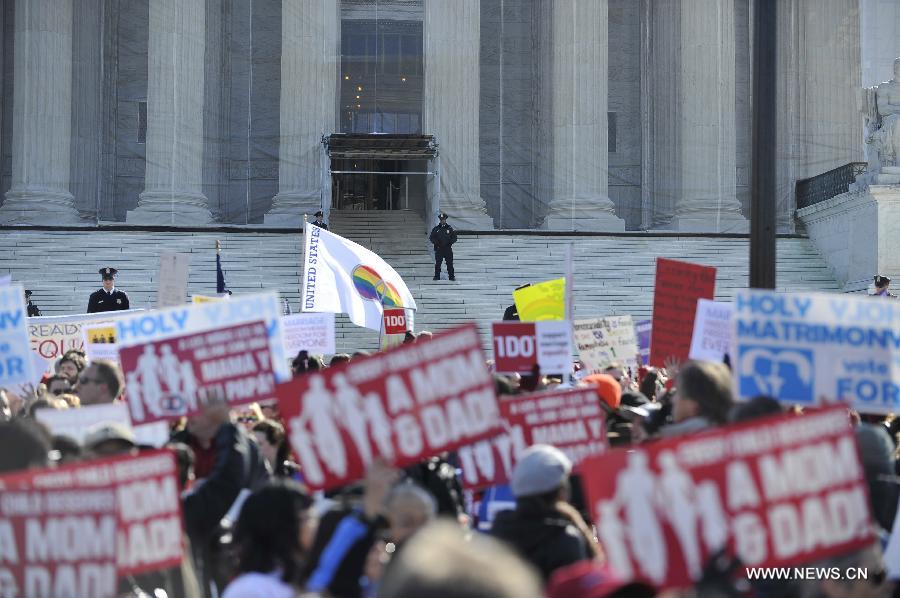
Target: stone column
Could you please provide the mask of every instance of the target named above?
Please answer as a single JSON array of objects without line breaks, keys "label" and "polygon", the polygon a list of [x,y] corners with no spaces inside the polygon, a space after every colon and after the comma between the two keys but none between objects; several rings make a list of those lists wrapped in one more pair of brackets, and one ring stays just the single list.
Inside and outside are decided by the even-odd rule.
[{"label": "stone column", "polygon": [[145,190],[141,193],[137,208],[126,214],[126,222],[140,224],[207,224],[213,221],[202,186],[205,31],[205,0],[153,0],[150,4],[149,20],[146,167]]},{"label": "stone column", "polygon": [[624,231],[624,220],[616,217],[614,204],[608,196],[608,0],[558,0],[553,3],[551,52],[552,86],[552,198],[549,212],[544,222],[544,229],[559,230]]},{"label": "stone column", "polygon": [[18,0],[15,8],[14,71],[12,154],[12,174],[11,187],[0,210],[0,224],[81,224],[70,189],[70,156],[72,105],[72,35],[73,7],[72,0]]},{"label": "stone column", "polygon": [[339,42],[339,8],[337,0],[282,0],[282,36],[279,171],[279,190],[272,207],[264,218],[265,225],[298,227],[302,224],[304,214],[312,214],[323,207],[323,201],[330,201],[330,197],[323,199],[323,174],[328,167],[321,143],[322,136],[332,134],[336,125],[336,103],[340,65]]},{"label": "stone column", "polygon": [[864,161],[863,120],[858,108],[862,72],[860,55],[859,0],[800,0],[800,37],[798,49],[801,60],[799,71],[801,90],[801,107],[800,138],[802,142],[802,172],[798,173],[798,178],[813,177],[853,161]]},{"label": "stone column", "polygon": [[679,86],[680,126],[681,192],[676,205],[673,226],[677,230],[697,232],[749,232],[749,223],[742,213],[736,194],[735,65],[735,27],[734,2],[717,0],[683,0],[681,7],[681,53]]},{"label": "stone column", "polygon": [[646,212],[642,215],[647,229],[671,230],[677,197],[680,193],[680,165],[678,147],[678,137],[680,105],[676,100],[679,94],[680,34],[680,20],[681,0],[642,0],[645,4],[643,16],[645,22],[642,26],[642,53],[646,54],[643,61],[647,66],[642,72],[642,102],[646,108],[646,118],[642,118],[642,174],[643,178],[642,193]]},{"label": "stone column", "polygon": [[493,230],[493,220],[487,213],[485,203],[480,194],[479,129],[480,57],[480,0],[431,0],[425,2],[424,33],[424,53],[425,63],[423,131],[434,136],[438,145],[440,175],[440,202],[438,207],[450,216],[449,223],[458,229]]},{"label": "stone column", "polygon": [[776,40],[778,45],[776,54],[777,64],[777,101],[779,108],[777,112],[776,207],[777,233],[795,233],[794,214],[796,207],[795,185],[799,178],[800,137],[800,116],[802,112],[800,105],[801,94],[799,68],[801,57],[799,50],[800,12],[799,0],[778,0],[777,5],[777,25]]}]

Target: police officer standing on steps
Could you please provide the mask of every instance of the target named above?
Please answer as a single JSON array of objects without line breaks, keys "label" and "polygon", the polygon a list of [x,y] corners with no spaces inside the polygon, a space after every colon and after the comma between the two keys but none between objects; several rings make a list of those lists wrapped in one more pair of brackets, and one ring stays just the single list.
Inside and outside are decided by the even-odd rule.
[{"label": "police officer standing on steps", "polygon": [[327,224],[323,220],[324,213],[320,210],[315,213],[315,220],[311,223],[325,230],[329,230]]},{"label": "police officer standing on steps", "polygon": [[440,280],[441,267],[442,263],[446,258],[449,280],[454,281],[455,277],[453,258],[452,246],[457,240],[457,233],[447,222],[448,215],[442,212],[439,215],[439,224],[432,229],[429,239],[433,243],[435,252],[435,263],[434,280]]},{"label": "police officer standing on steps", "polygon": [[31,300],[32,290],[25,290],[24,293],[27,306],[27,313],[28,317],[34,317],[42,315],[40,310]]},{"label": "police officer standing on steps", "polygon": [[115,268],[106,267],[99,270],[102,280],[103,287],[90,295],[87,311],[87,313],[92,313],[125,310],[129,309],[129,299],[126,293],[115,288],[115,282],[117,271]]}]

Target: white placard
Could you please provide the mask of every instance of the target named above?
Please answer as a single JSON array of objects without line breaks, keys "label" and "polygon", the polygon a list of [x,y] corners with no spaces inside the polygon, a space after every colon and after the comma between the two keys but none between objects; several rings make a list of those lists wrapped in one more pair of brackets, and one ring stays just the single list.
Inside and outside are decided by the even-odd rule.
[{"label": "white placard", "polygon": [[158,447],[164,445],[169,439],[169,430],[167,422],[161,422],[132,426],[127,406],[121,401],[107,404],[90,405],[72,409],[40,409],[36,411],[36,418],[48,426],[54,435],[63,435],[71,437],[81,445],[84,441],[85,435],[90,428],[100,422],[113,422],[122,424],[133,431],[138,444],[150,445]]},{"label": "white placard", "polygon": [[694,327],[690,351],[689,355],[690,359],[720,362],[724,359],[725,354],[731,354],[732,324],[732,303],[714,301],[700,298],[698,302],[694,323]]},{"label": "white placard", "polygon": [[160,266],[157,293],[157,307],[161,308],[180,305],[186,302],[190,261],[190,255],[171,251],[163,251],[160,255]]},{"label": "white placard", "polygon": [[306,312],[282,316],[285,351],[290,359],[302,350],[306,350],[310,355],[329,355],[335,353],[335,313],[312,313]]},{"label": "white placard", "polygon": [[620,315],[574,321],[573,334],[580,358],[589,374],[603,373],[610,364],[617,363],[636,371],[637,365],[638,347],[634,324],[631,315]]}]

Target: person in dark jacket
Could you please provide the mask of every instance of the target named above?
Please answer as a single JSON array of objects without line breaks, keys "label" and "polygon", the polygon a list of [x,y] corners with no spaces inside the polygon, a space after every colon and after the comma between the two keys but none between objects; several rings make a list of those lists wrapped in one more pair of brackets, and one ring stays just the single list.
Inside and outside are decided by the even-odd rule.
[{"label": "person in dark jacket", "polygon": [[123,310],[128,310],[130,306],[128,295],[123,291],[116,289],[115,282],[118,271],[115,268],[107,267],[99,270],[102,280],[102,288],[94,292],[90,295],[87,309],[87,313],[93,313]]},{"label": "person in dark jacket", "polygon": [[43,315],[40,310],[36,304],[32,302],[31,298],[32,294],[32,290],[24,290],[27,307],[27,313],[28,317],[35,317]]},{"label": "person in dark jacket", "polygon": [[[194,449],[198,456],[197,481],[194,487],[183,499],[183,508],[186,530],[191,541],[198,573],[204,590],[209,589],[209,579],[216,579],[219,589],[223,588],[227,576],[220,566],[222,555],[218,554],[220,523],[245,490],[251,492],[260,488],[270,479],[270,473],[258,446],[241,427],[232,423],[228,405],[221,401],[211,400],[200,413],[189,418],[186,430],[173,436],[173,440],[184,443]],[[202,450],[212,450],[212,465],[208,473],[200,466]]]},{"label": "person in dark jacket", "polygon": [[457,233],[447,222],[448,215],[442,212],[439,215],[439,224],[433,228],[428,239],[433,243],[435,252],[435,265],[434,280],[439,280],[441,271],[442,262],[446,259],[449,280],[455,280],[452,246],[457,240]]},{"label": "person in dark jacket", "polygon": [[323,221],[324,213],[320,210],[315,213],[315,220],[311,223],[314,225],[325,230],[329,230],[328,225]]},{"label": "person in dark jacket", "polygon": [[569,459],[557,448],[547,445],[533,445],[522,454],[514,469],[511,482],[512,491],[516,499],[516,509],[498,513],[490,533],[513,546],[522,557],[536,567],[546,582],[557,569],[584,560],[590,560],[596,557],[597,552],[589,530],[575,509],[568,504],[568,486],[572,465]]}]

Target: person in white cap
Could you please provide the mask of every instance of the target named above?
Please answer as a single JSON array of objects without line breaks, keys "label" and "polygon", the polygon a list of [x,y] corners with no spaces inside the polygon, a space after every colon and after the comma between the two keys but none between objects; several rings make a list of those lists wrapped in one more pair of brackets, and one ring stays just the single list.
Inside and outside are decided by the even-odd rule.
[{"label": "person in white cap", "polygon": [[136,441],[133,431],[125,425],[119,422],[105,421],[91,426],[85,435],[84,446],[89,453],[96,457],[106,457],[127,454],[136,454]]},{"label": "person in white cap", "polygon": [[520,555],[536,567],[546,582],[555,570],[579,561],[593,559],[596,555],[596,547],[589,529],[575,509],[568,504],[569,492],[569,481],[572,465],[567,456],[558,449],[549,445],[533,445],[520,455],[512,474],[511,488],[516,500],[516,510],[504,511],[498,514],[491,531],[492,535],[511,544]]}]

